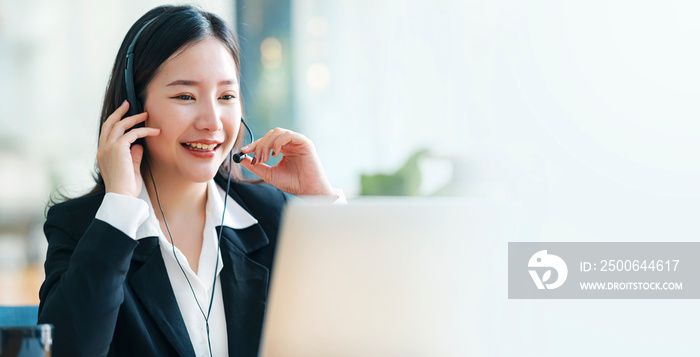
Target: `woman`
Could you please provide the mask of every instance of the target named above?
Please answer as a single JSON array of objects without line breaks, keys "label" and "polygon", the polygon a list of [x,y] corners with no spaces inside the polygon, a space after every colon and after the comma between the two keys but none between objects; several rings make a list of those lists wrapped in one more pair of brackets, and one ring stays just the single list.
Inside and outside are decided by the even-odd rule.
[{"label": "woman", "polygon": [[[99,170],[96,187],[88,195],[55,205],[48,212],[45,231],[49,244],[45,266],[46,279],[40,291],[39,322],[55,325],[54,356],[189,356],[256,355],[259,342],[284,193],[336,197],[328,182],[312,143],[301,134],[277,128],[241,150],[245,134],[242,117],[238,44],[231,28],[215,15],[187,6],[164,6],[153,9],[136,22],[128,32],[117,55],[103,106],[97,161]],[[239,179],[229,180],[231,172],[238,177],[230,155],[240,150],[248,155],[239,163],[269,184],[252,184]],[[277,166],[271,167],[264,164],[271,156],[284,155]],[[126,101],[130,90],[137,98]],[[143,104],[143,113],[132,109]]]}]

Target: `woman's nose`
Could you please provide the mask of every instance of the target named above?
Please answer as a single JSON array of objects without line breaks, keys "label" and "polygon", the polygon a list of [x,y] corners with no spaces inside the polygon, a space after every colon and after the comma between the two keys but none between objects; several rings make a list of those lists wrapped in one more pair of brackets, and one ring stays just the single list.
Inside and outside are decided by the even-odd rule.
[{"label": "woman's nose", "polygon": [[223,127],[220,116],[220,113],[215,100],[211,101],[207,101],[202,103],[200,111],[197,119],[195,123],[195,128],[199,130],[218,131],[222,129]]}]

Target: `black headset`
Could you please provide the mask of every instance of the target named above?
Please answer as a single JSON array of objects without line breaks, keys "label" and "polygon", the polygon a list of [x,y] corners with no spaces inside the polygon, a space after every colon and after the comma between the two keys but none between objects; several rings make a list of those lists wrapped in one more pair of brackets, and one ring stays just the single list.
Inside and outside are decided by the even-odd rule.
[{"label": "black headset", "polygon": [[[136,34],[133,39],[127,50],[125,61],[126,62],[125,73],[125,83],[127,95],[127,99],[130,105],[129,112],[130,116],[138,114],[142,112],[143,108],[136,95],[133,73],[134,61],[134,48],[137,40],[144,29],[158,17],[147,21]],[[211,347],[211,343],[209,327],[209,319],[213,303],[217,278],[215,276],[212,287],[212,292],[207,313],[206,314],[198,300],[191,283],[177,257],[175,253],[175,248],[173,238],[168,226],[159,198],[154,178],[148,160],[146,160],[158,205],[168,234],[169,235],[174,257],[189,285],[198,307],[205,320],[209,351],[211,356],[213,355]],[[215,267],[215,271],[218,271],[221,235],[223,231],[223,224],[226,211],[226,205],[228,201],[231,176],[231,160],[239,164],[247,154],[240,152],[235,154],[229,153],[229,169],[226,188],[226,195],[224,198],[224,206],[221,223],[218,235],[217,250],[217,258]],[[251,142],[255,140],[252,131],[242,116],[241,121],[247,130],[251,138]],[[137,143],[144,145],[142,141]],[[144,122],[139,124],[143,126]]]},{"label": "black headset", "polygon": [[133,75],[133,66],[134,48],[137,40],[142,32],[149,24],[155,20],[155,17],[144,24],[138,32],[137,32],[127,50],[126,56],[125,73],[125,84],[127,95],[127,100],[130,105],[128,114],[131,116],[141,113],[143,109],[136,95],[135,86]]}]

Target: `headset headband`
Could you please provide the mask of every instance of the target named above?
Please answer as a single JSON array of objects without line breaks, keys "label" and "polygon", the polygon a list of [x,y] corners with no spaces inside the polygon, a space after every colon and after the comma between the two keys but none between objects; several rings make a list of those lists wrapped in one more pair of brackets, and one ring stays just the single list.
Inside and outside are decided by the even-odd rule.
[{"label": "headset headband", "polygon": [[130,104],[129,113],[130,116],[135,115],[142,112],[143,110],[136,94],[133,73],[133,66],[134,48],[137,40],[144,29],[157,18],[153,18],[144,24],[138,32],[137,32],[127,50],[125,72],[125,83],[127,95],[127,100]]}]

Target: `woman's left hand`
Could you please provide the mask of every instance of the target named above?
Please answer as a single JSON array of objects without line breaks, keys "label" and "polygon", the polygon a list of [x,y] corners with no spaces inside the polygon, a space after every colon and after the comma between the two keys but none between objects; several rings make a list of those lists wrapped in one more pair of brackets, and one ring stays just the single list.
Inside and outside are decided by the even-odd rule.
[{"label": "woman's left hand", "polygon": [[[306,196],[311,195],[336,196],[326,176],[313,144],[308,138],[301,134],[285,129],[277,128],[270,131],[263,137],[242,149],[242,152],[247,154],[254,153],[254,159],[247,155],[240,164],[263,180],[281,190],[294,195]],[[276,166],[270,166],[264,163],[269,160],[271,150],[274,157],[283,154],[282,158]]]}]

